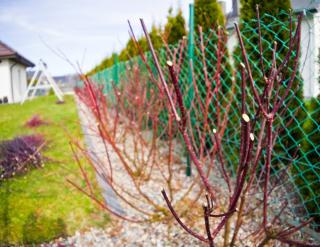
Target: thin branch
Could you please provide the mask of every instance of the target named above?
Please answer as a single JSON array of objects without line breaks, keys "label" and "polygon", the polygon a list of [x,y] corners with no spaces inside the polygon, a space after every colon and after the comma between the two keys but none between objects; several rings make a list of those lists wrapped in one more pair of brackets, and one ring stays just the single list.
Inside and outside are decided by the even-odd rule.
[{"label": "thin branch", "polygon": [[163,189],[161,192],[165,200],[170,211],[176,220],[183,229],[194,237],[201,241],[208,243],[207,242],[209,241],[206,238],[200,235],[192,230],[183,223],[178,215],[174,209],[165,191]]}]

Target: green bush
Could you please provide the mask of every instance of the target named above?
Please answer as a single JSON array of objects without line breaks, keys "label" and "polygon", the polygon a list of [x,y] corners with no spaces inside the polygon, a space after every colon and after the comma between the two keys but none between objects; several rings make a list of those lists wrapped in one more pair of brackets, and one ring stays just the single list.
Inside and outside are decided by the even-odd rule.
[{"label": "green bush", "polygon": [[299,189],[299,193],[303,200],[305,205],[304,205],[310,217],[314,217],[316,225],[320,226],[320,218],[319,214],[320,206],[320,189],[319,185],[320,177],[320,96],[317,98],[313,98],[306,102],[306,107],[308,112],[308,116],[307,121],[303,123],[304,136],[302,144],[301,151],[304,156],[302,157],[302,161],[304,164],[294,166],[292,171],[294,176],[296,185]]}]

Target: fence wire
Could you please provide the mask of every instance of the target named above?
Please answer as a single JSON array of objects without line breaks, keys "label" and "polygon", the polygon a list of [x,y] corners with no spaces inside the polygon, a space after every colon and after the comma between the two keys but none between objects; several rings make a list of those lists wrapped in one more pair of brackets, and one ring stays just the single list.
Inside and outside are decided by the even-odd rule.
[{"label": "fence wire", "polygon": [[[281,190],[284,190],[293,215],[301,220],[305,218],[314,217],[313,228],[319,231],[320,225],[320,97],[306,97],[306,83],[319,88],[319,79],[314,76],[319,73],[306,66],[306,60],[311,59],[313,63],[318,63],[314,57],[316,51],[310,44],[308,37],[302,36],[302,53],[300,61],[300,71],[297,75],[294,82],[295,86],[288,96],[283,107],[289,104],[288,113],[278,120],[281,131],[277,139],[272,162],[272,179],[281,181]],[[201,36],[205,47],[204,60],[202,56],[200,33],[194,32],[194,46],[190,49],[194,49],[193,64],[193,78],[196,82],[195,86],[190,79],[190,67],[187,40],[183,39],[178,44],[163,48],[157,51],[158,56],[161,64],[166,72],[166,62],[169,58],[176,63],[180,62],[179,80],[183,93],[185,102],[189,107],[195,95],[195,90],[198,90],[201,97],[206,94],[205,77],[203,69],[205,63],[209,78],[212,78],[216,70],[217,56],[217,30],[212,30]],[[234,171],[238,158],[240,134],[240,75],[237,66],[243,60],[239,50],[239,46],[236,42],[234,50],[225,54],[221,65],[222,71],[219,80],[222,86],[217,95],[222,115],[231,96],[233,101],[228,112],[229,122],[223,137],[223,150],[231,171]],[[281,62],[288,48],[289,40],[289,14],[283,12],[278,16],[264,14],[261,18],[261,28],[264,52],[263,57],[264,64],[266,71],[271,65],[271,57],[274,41],[278,44],[277,64]],[[148,76],[148,72],[140,57],[136,57],[128,61],[119,63],[111,67],[101,71],[91,77],[93,81],[104,85],[105,93],[112,98],[112,81],[116,84],[125,84],[131,66],[139,66],[140,72]],[[262,70],[257,58],[259,54],[257,20],[240,23],[242,35],[248,51],[249,60],[253,68],[255,82],[258,87],[262,88]],[[249,102],[252,117],[256,105],[252,94],[248,92]],[[147,52],[146,57],[156,76],[156,72],[151,58],[151,54]],[[293,160],[293,152],[300,146],[298,157]],[[214,114],[216,109],[214,104],[210,104],[210,113]],[[234,32],[229,30],[229,43],[234,37]],[[218,80],[212,80],[212,89],[216,86]],[[162,120],[166,122],[166,112],[162,116]],[[292,73],[292,69],[288,68],[287,74]],[[292,123],[287,126],[288,121]],[[292,161],[292,166],[288,166]],[[273,203],[278,203],[275,199]],[[196,125],[196,119],[193,120]]]}]

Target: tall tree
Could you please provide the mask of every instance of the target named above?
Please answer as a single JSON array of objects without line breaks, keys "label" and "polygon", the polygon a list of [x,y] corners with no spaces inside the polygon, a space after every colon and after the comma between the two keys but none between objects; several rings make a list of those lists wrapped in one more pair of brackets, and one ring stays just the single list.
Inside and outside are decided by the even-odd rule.
[{"label": "tall tree", "polygon": [[253,19],[256,19],[256,6],[259,5],[260,15],[268,14],[277,15],[282,11],[286,11],[287,12],[290,10],[291,6],[290,0],[271,0],[267,1],[255,0],[240,0],[241,5],[240,12],[240,18],[244,21],[249,21]]},{"label": "tall tree", "polygon": [[319,204],[316,203],[320,194],[319,180],[320,176],[320,130],[319,132],[320,124],[320,95],[316,98],[312,98],[305,102],[305,106],[308,111],[308,116],[309,116],[303,124],[303,129],[305,134],[303,143],[302,148],[303,154],[299,161],[305,163],[304,165],[296,164],[295,163],[294,170],[295,177],[294,175],[295,182],[298,186],[300,195],[303,199],[307,211],[312,218],[313,216],[318,232],[320,229],[320,223]]},{"label": "tall tree", "polygon": [[[274,42],[277,42],[277,62],[279,65],[287,53],[288,49],[288,44],[290,39],[289,24],[289,14],[291,7],[290,0],[271,0],[267,1],[251,0],[240,0],[241,6],[240,16],[241,22],[241,28],[247,30],[243,35],[245,40],[247,52],[254,71],[253,75],[256,84],[262,87],[265,83],[263,74],[263,70],[260,62],[259,43],[258,34],[256,28],[257,13],[256,8],[259,6],[262,40],[264,68],[265,74],[270,72]],[[293,98],[288,109],[288,113],[282,118],[283,127],[290,119],[295,118],[302,121],[304,114],[301,110],[301,105],[303,102],[303,91],[302,78],[298,72],[292,88],[297,91],[291,91],[288,96],[288,100],[284,103],[289,103],[289,99]],[[284,156],[289,153],[293,154],[302,137],[301,128],[297,122],[294,122],[279,136],[281,149]],[[283,74],[283,79],[281,83],[285,84],[290,77],[292,67],[289,63],[287,73]],[[235,54],[240,61],[242,57],[238,49]],[[294,53],[291,60],[293,62]]]},{"label": "tall tree", "polygon": [[201,26],[205,34],[208,30],[213,28],[219,25],[221,26],[225,26],[225,17],[224,15],[221,7],[217,0],[194,0],[195,17],[194,19],[196,31],[198,30],[198,26]]},{"label": "tall tree", "polygon": [[[311,165],[298,166],[296,169],[298,174],[299,174],[296,178],[297,182],[300,186],[302,192],[303,198],[307,207],[309,214],[314,218],[316,225],[317,230],[320,231],[320,223],[319,204],[316,203],[317,199],[315,196],[320,195],[320,189],[319,185],[320,171],[319,169],[320,165],[320,101],[320,93],[318,96],[311,99],[305,102],[305,106],[308,111],[308,117],[303,124],[303,128],[305,135],[302,147],[304,154],[303,158],[303,162],[311,164]],[[320,75],[317,82],[319,82],[318,86],[320,86]],[[318,60],[320,66],[320,54]]]},{"label": "tall tree", "polygon": [[185,20],[183,16],[182,11],[180,8],[175,16],[174,17],[172,8],[170,8],[168,12],[167,21],[167,22],[164,28],[164,35],[165,39],[168,44],[175,44],[185,36],[187,32],[186,31],[186,25]]},{"label": "tall tree", "polygon": [[[255,20],[257,20],[257,6],[259,7],[259,11],[262,25],[261,32],[263,36],[263,47],[266,52],[267,53],[263,54],[267,61],[271,61],[272,57],[273,41],[278,42],[277,47],[279,59],[282,59],[286,53],[289,39],[289,31],[288,33],[289,25],[289,13],[291,9],[291,0],[270,0],[266,1],[254,0],[240,0],[241,7],[240,8],[240,21],[241,19],[240,27],[244,28],[249,27],[256,28]],[[258,35],[255,29],[254,31],[249,32],[250,37],[246,37],[251,42],[246,42],[247,49],[251,52],[251,56],[253,61],[258,61],[259,57],[258,40]],[[278,23],[282,23],[288,28],[284,28],[280,25],[275,25],[275,19],[269,16],[272,16],[276,18]]]},{"label": "tall tree", "polygon": [[[313,168],[318,162],[319,157],[316,153],[320,150],[317,144],[317,135],[314,130],[319,124],[316,119],[320,115],[317,109],[320,106],[319,99],[313,99],[309,102],[305,102],[303,95],[303,80],[298,72],[293,84],[292,90],[288,95],[284,105],[290,104],[287,113],[279,120],[279,124],[283,127],[283,131],[281,131],[277,140],[275,159],[278,164],[287,165],[287,160],[301,144],[300,152],[296,163],[291,167],[290,172],[300,198],[310,216],[315,216],[315,221],[319,224],[320,220],[317,213],[318,208],[314,200],[314,196],[318,191],[315,182],[319,176]],[[241,33],[246,41],[246,47],[252,67],[253,74],[256,85],[262,85],[265,83],[263,77],[259,57],[258,35],[255,29],[257,17],[256,14],[256,5],[258,4],[261,18],[262,34],[263,40],[262,45],[265,51],[263,55],[264,64],[266,73],[269,73],[272,57],[273,42],[277,41],[277,65],[281,62],[288,50],[289,37],[289,14],[291,7],[291,0],[271,0],[267,1],[251,0],[241,0],[241,10],[240,17],[242,22],[241,27],[249,32]],[[290,77],[293,68],[289,64],[287,72],[283,74],[283,80],[280,82],[285,85]],[[235,51],[235,58],[241,57],[239,50]],[[276,172],[279,168],[275,162],[272,169]],[[292,59],[296,54],[292,54]],[[289,126],[285,125],[290,122]],[[308,111],[309,118],[306,111]]]},{"label": "tall tree", "polygon": [[[197,87],[195,91],[198,91],[203,104],[209,101],[208,109],[208,113],[211,117],[208,124],[209,128],[220,128],[221,120],[222,119],[224,110],[220,110],[216,107],[217,103],[221,109],[226,109],[229,101],[232,87],[232,67],[230,66],[229,53],[227,47],[227,35],[224,29],[225,28],[226,20],[220,4],[219,4],[217,0],[194,0],[194,29],[195,44],[193,64],[195,81]],[[213,144],[209,136],[206,139],[206,146],[209,147]],[[195,137],[198,138],[198,133],[204,130],[201,125],[200,131],[194,130]]]},{"label": "tall tree", "polygon": [[[154,24],[153,24],[150,33],[149,31],[149,35],[153,44],[154,48],[157,49],[161,48],[163,46],[163,42],[161,37],[163,32],[160,26],[158,27]],[[145,46],[144,51],[150,50],[149,49],[147,43],[146,44],[145,42]],[[146,39],[145,41],[146,42]]]},{"label": "tall tree", "polygon": [[[288,33],[289,25],[289,18],[288,16],[291,6],[290,0],[271,0],[267,1],[253,0],[240,0],[241,7],[240,8],[240,28],[245,29],[247,33],[243,34],[247,51],[248,51],[249,57],[256,69],[256,79],[258,82],[263,79],[260,75],[261,70],[259,61],[260,57],[259,50],[259,44],[257,28],[257,7],[258,5],[261,19],[261,33],[263,38],[262,45],[264,52],[263,56],[265,59],[265,65],[267,68],[271,66],[272,56],[273,42],[277,41],[277,51],[278,59],[281,60],[286,53],[289,39],[289,31]],[[274,16],[278,22],[283,24],[286,28],[281,25],[273,25],[275,19],[269,16]],[[240,55],[238,49],[235,55]]]},{"label": "tall tree", "polygon": [[[220,80],[222,84],[222,93],[225,94],[230,90],[232,81],[232,69],[230,65],[229,58],[229,52],[227,48],[227,41],[228,37],[224,29],[225,28],[226,20],[220,4],[215,0],[195,0],[194,5],[195,12],[194,10],[195,34],[196,44],[195,61],[202,61],[201,55],[203,55],[200,48],[201,36],[203,41],[205,57],[209,77],[207,78],[212,79],[216,71],[216,65],[218,53],[218,47],[220,48],[221,64],[221,71]],[[199,82],[200,86],[199,91],[201,91],[204,84],[201,81]],[[215,87],[216,81],[212,81],[213,87]],[[200,26],[203,34],[200,34]],[[219,42],[218,32],[220,35],[220,40]],[[219,31],[218,28],[222,28]],[[207,90],[204,87],[203,90]],[[193,66],[197,66],[196,64]]]}]

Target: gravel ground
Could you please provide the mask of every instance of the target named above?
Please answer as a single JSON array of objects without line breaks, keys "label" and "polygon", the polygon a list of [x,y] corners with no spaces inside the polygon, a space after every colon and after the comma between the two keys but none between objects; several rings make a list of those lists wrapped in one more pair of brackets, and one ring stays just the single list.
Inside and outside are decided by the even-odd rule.
[{"label": "gravel ground", "polygon": [[[93,246],[97,247],[102,246],[204,246],[200,241],[192,237],[188,234],[174,221],[168,224],[157,222],[139,224],[121,220],[111,215],[111,223],[104,229],[98,229],[94,228],[84,232],[77,232],[72,236],[65,239],[58,239],[49,244],[43,245],[43,247],[82,246]],[[105,162],[106,158],[103,144],[99,138],[96,131],[91,127],[95,125],[90,122],[94,119],[84,105],[78,101],[78,109],[84,135],[86,145],[91,152],[90,155],[93,160]],[[112,209],[126,216],[134,217],[136,216],[141,218],[142,216],[124,203],[122,203],[112,191],[112,189],[98,177],[97,181],[102,188],[102,193],[106,201],[111,202]],[[142,186],[142,190],[160,205],[166,207],[165,203],[161,195],[160,191],[163,186],[159,182],[161,181],[159,171],[156,168],[152,173],[152,179],[144,186]],[[185,169],[181,166],[175,166],[173,171],[176,176],[174,187],[181,189],[175,193],[177,198],[181,197],[187,189],[193,178],[189,178],[185,176]],[[133,185],[126,173],[120,165],[114,166],[113,175],[114,183],[120,182],[124,188],[131,188]],[[118,164],[120,159],[112,152],[110,147],[110,156],[112,164]],[[136,205],[140,203],[139,207],[147,211],[150,205],[136,201]],[[195,192],[190,194],[190,197],[194,197],[197,193],[197,186],[195,186]],[[130,153],[130,144],[126,148]],[[202,225],[195,228],[202,228]],[[129,141],[130,137],[125,138]]]},{"label": "gravel ground", "polygon": [[[111,216],[111,223],[103,229],[91,229],[85,232],[77,232],[72,236],[65,239],[59,239],[49,244],[41,245],[44,247],[49,247],[78,246],[80,247],[121,246],[206,246],[201,242],[188,234],[173,220],[170,224],[166,224],[158,222],[139,224],[121,220]],[[103,150],[103,146],[96,134],[94,130],[88,128],[89,122],[93,119],[83,104],[79,103],[79,113],[82,123],[85,135],[86,145],[95,151],[92,154],[92,159],[96,159],[102,161],[106,158]],[[121,203],[108,185],[102,183],[98,181],[102,188],[102,193],[107,201],[111,200],[113,209],[121,213],[126,216],[135,217],[140,215],[125,204]],[[160,205],[166,207],[160,193],[161,185],[159,185],[160,175],[155,169],[153,177],[147,185],[142,188],[144,192],[152,197]],[[254,232],[262,217],[258,211],[249,218],[243,218],[245,227],[242,228],[239,233],[240,238],[244,238],[248,232]],[[186,177],[184,169],[175,166],[174,174],[177,176],[175,180],[177,184],[172,186],[179,188],[186,188],[193,178]],[[215,171],[211,179],[213,184],[215,184],[218,197],[222,198],[226,198],[227,190],[223,179],[216,175],[219,172]],[[119,181],[126,188],[130,188],[133,186],[121,166],[115,166],[114,175],[115,181]],[[203,218],[199,217],[192,229],[204,235]],[[250,242],[250,238],[246,238],[241,244],[241,246],[255,246]],[[111,153],[111,161],[116,164],[119,161],[117,156]],[[139,207],[148,210],[150,205],[144,204],[138,205],[142,202],[136,202]],[[215,242],[222,245],[223,239],[220,233]],[[180,190],[174,198],[179,197],[183,194],[183,189]],[[273,197],[275,198],[280,197],[283,192],[277,192]],[[260,195],[252,196],[251,200],[259,200]],[[200,202],[194,206],[201,209]],[[197,193],[197,187],[194,192],[191,196]],[[224,204],[223,199],[221,199],[220,205]],[[282,245],[272,245],[276,247]],[[233,229],[233,224],[230,229]],[[275,211],[277,206],[275,204]]]},{"label": "gravel ground", "polygon": [[105,229],[92,229],[84,233],[77,232],[75,235],[66,239],[60,239],[48,245],[43,245],[43,247],[60,247],[67,246],[88,247],[119,246],[126,246],[130,247],[143,246],[158,246],[156,247],[165,246],[193,246],[197,247],[204,246],[201,242],[191,237],[187,234],[179,227],[173,225],[169,230],[167,224],[158,223],[148,224],[150,223],[140,225],[126,222],[119,222],[115,223],[113,220],[113,226],[110,226]]}]

